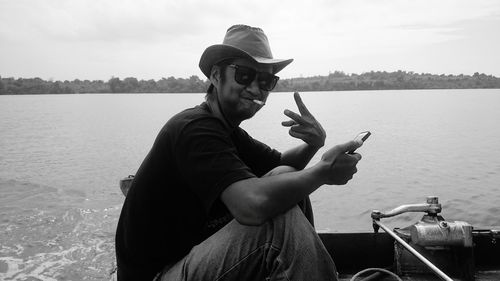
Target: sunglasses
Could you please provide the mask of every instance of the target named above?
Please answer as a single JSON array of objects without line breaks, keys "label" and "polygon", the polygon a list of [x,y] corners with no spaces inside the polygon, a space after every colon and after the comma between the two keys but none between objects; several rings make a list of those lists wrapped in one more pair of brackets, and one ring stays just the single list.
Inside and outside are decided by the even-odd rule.
[{"label": "sunglasses", "polygon": [[255,80],[256,76],[257,78],[258,85],[261,90],[268,91],[272,91],[276,85],[279,79],[279,77],[267,72],[259,72],[252,68],[238,65],[231,64],[227,66],[235,68],[235,74],[234,78],[236,82],[242,85],[247,86],[251,84]]}]

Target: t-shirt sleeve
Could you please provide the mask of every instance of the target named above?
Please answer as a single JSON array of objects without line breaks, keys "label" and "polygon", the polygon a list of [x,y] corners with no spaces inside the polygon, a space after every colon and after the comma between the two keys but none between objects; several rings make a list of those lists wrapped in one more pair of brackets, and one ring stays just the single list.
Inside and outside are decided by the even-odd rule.
[{"label": "t-shirt sleeve", "polygon": [[227,131],[223,126],[221,122],[214,118],[202,118],[187,124],[180,133],[175,146],[175,152],[177,165],[182,176],[187,182],[187,184],[200,200],[203,204],[206,212],[209,212],[213,203],[220,195],[223,190],[234,182],[255,176],[247,165],[246,165],[238,155],[237,150]]},{"label": "t-shirt sleeve", "polygon": [[234,135],[235,139],[237,139],[236,143],[239,154],[240,157],[256,176],[260,177],[279,165],[280,165],[281,156],[280,152],[257,140],[251,137],[247,132],[240,128],[238,130]]}]

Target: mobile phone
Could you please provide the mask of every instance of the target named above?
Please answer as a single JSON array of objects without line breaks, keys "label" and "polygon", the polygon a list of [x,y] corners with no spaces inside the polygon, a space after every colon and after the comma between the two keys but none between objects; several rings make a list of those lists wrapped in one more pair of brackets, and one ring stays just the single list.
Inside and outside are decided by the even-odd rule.
[{"label": "mobile phone", "polygon": [[[369,131],[366,131],[359,133],[355,138],[354,140],[361,140],[362,142],[366,141],[371,134],[371,132]],[[352,150],[347,153],[351,154],[355,152],[355,151],[356,150]]]}]

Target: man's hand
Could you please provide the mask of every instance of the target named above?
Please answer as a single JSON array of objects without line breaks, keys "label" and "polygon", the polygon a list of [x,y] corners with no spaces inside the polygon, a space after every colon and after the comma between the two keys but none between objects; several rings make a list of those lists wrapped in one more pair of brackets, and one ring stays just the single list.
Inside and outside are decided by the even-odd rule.
[{"label": "man's hand", "polygon": [[326,170],[326,184],[343,185],[347,183],[353,176],[357,171],[356,165],[361,158],[361,154],[355,153],[350,154],[346,152],[357,149],[363,143],[352,140],[346,143],[335,146],[327,151],[323,154],[321,160],[328,167]]},{"label": "man's hand", "polygon": [[294,112],[287,109],[284,112],[284,114],[293,120],[283,121],[282,125],[286,127],[290,127],[289,133],[292,137],[299,138],[312,147],[319,148],[323,146],[325,141],[326,135],[325,131],[320,124],[309,111],[303,102],[298,92],[294,92],[294,98],[300,113],[300,115]]}]

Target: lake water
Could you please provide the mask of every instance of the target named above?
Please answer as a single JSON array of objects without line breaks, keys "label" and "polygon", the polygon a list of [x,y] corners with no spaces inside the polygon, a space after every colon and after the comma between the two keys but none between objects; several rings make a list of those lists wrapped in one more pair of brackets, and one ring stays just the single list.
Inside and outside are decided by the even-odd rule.
[{"label": "lake water", "polygon": [[[0,280],[111,280],[114,266],[114,234],[123,198],[118,186],[119,179],[135,172],[150,148],[157,133],[169,117],[183,109],[203,102],[201,94],[106,94],[89,95],[0,96]],[[360,131],[370,130],[373,134],[359,151],[363,156],[354,179],[347,186],[323,186],[312,195],[317,229],[335,232],[372,231],[370,213],[372,209],[389,210],[402,204],[423,203],[428,195],[437,195],[443,205],[442,215],[448,220],[464,220],[475,226],[500,226],[500,89],[487,90],[364,91],[360,92],[302,92],[302,99],[327,131],[327,144],[312,161],[317,161],[326,148],[351,139]],[[251,135],[281,151],[300,143],[287,135],[287,129],[279,124],[288,118],[281,113],[286,108],[296,111],[292,93],[274,93],[256,117],[242,125]],[[389,227],[404,227],[417,221],[423,215],[412,213],[385,220]]]}]

